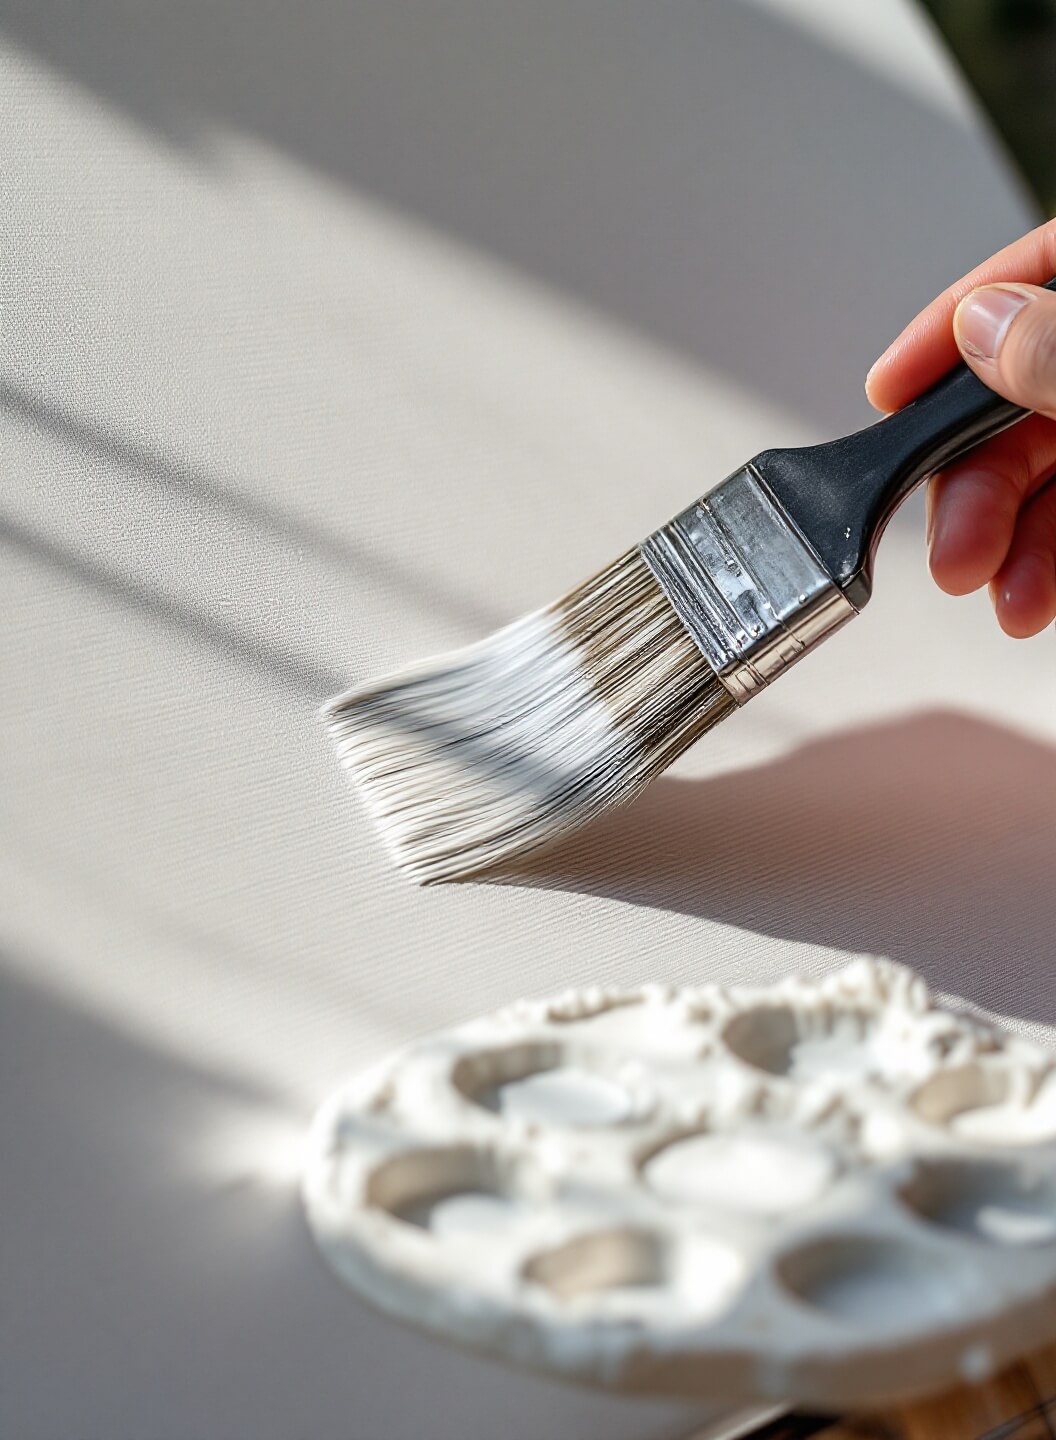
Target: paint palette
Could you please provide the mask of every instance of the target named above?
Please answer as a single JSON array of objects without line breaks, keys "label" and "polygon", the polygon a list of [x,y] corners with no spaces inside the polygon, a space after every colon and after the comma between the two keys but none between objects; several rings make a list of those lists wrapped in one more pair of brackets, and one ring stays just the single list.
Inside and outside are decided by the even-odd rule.
[{"label": "paint palette", "polygon": [[986,1023],[939,1007],[914,973],[882,961],[862,961],[819,982],[792,980],[773,987],[573,992],[547,1002],[525,1002],[415,1045],[345,1085],[323,1106],[313,1125],[304,1187],[309,1222],[325,1257],[344,1280],[387,1312],[461,1343],[576,1381],[633,1391],[724,1399],[778,1399],[831,1408],[897,1399],[988,1374],[1017,1354],[1056,1338],[1056,1055]]}]

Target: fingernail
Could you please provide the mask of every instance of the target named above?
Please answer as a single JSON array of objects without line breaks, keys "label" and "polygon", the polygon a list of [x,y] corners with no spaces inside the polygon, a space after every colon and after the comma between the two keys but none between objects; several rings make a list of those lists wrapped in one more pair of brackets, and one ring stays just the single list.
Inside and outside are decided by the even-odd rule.
[{"label": "fingernail", "polygon": [[[883,363],[887,358],[892,348],[894,342],[890,345],[873,363],[867,373],[864,385],[865,391],[868,398],[876,374],[881,368]],[[879,406],[875,408],[883,408]]]},{"label": "fingernail", "polygon": [[925,542],[929,557],[932,547],[935,519],[935,496],[933,483],[929,483],[925,497],[925,519],[926,523],[925,536]]},{"label": "fingernail", "polygon": [[1035,296],[1030,292],[1004,285],[992,285],[978,288],[961,300],[954,314],[953,326],[955,337],[960,347],[974,358],[985,361],[995,361],[1011,322],[1023,307]]},{"label": "fingernail", "polygon": [[930,515],[927,530],[927,549],[929,566],[933,567],[936,556],[941,556],[946,546],[946,532],[948,528],[944,514],[935,515],[934,509]]}]

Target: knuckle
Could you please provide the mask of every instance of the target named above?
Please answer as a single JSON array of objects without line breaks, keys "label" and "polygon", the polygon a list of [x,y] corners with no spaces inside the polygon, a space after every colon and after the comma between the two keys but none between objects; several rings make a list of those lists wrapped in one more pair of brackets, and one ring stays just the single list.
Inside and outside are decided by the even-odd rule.
[{"label": "knuckle", "polygon": [[994,467],[994,485],[1000,485],[1014,496],[1017,506],[1034,486],[1037,463],[1031,436],[1015,427],[1002,464]]},{"label": "knuckle", "polygon": [[1056,557],[1056,486],[1050,481],[1034,502],[1038,512],[1038,520],[1039,540],[1044,550],[1052,556]]},{"label": "knuckle", "polygon": [[1034,554],[1056,563],[1056,484],[1049,482],[1022,510],[1016,532],[1013,549],[1018,554]]}]

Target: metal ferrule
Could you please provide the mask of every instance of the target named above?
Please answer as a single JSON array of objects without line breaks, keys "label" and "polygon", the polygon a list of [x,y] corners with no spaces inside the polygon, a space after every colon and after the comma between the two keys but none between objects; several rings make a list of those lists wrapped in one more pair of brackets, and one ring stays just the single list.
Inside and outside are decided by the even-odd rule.
[{"label": "metal ferrule", "polygon": [[802,536],[780,508],[757,471],[750,465],[738,471],[642,543],[641,554],[694,642],[736,702],[741,704],[857,613]]}]

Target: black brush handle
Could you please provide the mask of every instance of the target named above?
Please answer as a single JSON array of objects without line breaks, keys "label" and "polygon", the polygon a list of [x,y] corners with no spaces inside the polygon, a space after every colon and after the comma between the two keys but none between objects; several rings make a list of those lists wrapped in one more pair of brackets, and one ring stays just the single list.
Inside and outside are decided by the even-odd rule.
[{"label": "black brush handle", "polygon": [[[870,596],[873,557],[883,529],[898,506],[920,482],[1029,413],[995,394],[962,362],[915,400],[866,429],[825,444],[800,449],[767,451],[752,461],[844,593],[859,608]],[[1056,277],[1043,288],[1056,290]]]}]

